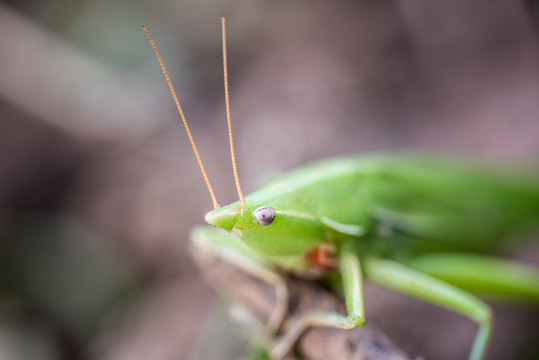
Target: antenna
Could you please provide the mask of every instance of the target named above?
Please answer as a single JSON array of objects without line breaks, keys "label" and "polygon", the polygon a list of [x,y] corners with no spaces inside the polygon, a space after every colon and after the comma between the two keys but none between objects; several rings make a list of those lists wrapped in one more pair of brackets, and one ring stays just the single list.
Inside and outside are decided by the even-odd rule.
[{"label": "antenna", "polygon": [[247,205],[240,186],[233,141],[232,127],[231,125],[230,102],[229,94],[228,77],[227,63],[226,40],[226,32],[225,19],[226,18],[222,17],[222,36],[223,58],[224,81],[226,104],[227,119],[228,127],[229,137],[231,156],[234,175],[235,182],[241,205],[243,209],[247,209]]},{"label": "antenna", "polygon": [[214,209],[216,209],[220,207],[216,200],[216,198],[205,170],[193,138],[189,127],[182,109],[168,74],[161,57],[159,53],[155,43],[145,25],[142,25],[142,27],[151,43],[151,44],[159,62],[175,102],[181,118],[184,125],[194,152],[196,158],[212,200]]}]

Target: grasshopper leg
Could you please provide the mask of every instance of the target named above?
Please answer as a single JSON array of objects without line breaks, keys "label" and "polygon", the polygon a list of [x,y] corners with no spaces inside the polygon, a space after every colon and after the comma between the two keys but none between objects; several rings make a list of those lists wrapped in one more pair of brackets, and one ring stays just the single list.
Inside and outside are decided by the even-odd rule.
[{"label": "grasshopper leg", "polygon": [[484,359],[491,331],[491,320],[492,316],[490,308],[483,302],[469,293],[450,284],[398,263],[387,260],[370,259],[364,263],[365,267],[366,276],[371,280],[384,286],[397,291],[449,309],[462,314],[470,318],[479,324],[479,328],[469,358],[471,360],[479,360]]},{"label": "grasshopper leg", "polygon": [[287,310],[288,304],[288,293],[284,279],[274,268],[255,253],[248,248],[235,236],[217,229],[209,227],[196,227],[191,234],[191,239],[194,246],[201,251],[209,253],[231,264],[257,278],[275,287],[276,304],[267,322],[267,330],[270,336],[275,334],[281,325]]},{"label": "grasshopper leg", "polygon": [[343,246],[339,259],[339,266],[342,279],[345,298],[348,314],[347,316],[333,313],[313,313],[306,316],[300,320],[280,339],[279,339],[271,350],[271,355],[273,359],[282,359],[288,354],[302,334],[310,327],[334,327],[344,329],[349,329],[357,327],[362,327],[364,323],[364,312],[363,289],[362,276],[360,263],[357,255],[350,250],[347,246]]},{"label": "grasshopper leg", "polygon": [[476,293],[498,297],[511,300],[527,301],[539,303],[539,269],[534,267],[515,262],[487,256],[456,253],[452,254],[443,253],[423,255],[412,260],[409,264],[413,268],[459,287]]}]

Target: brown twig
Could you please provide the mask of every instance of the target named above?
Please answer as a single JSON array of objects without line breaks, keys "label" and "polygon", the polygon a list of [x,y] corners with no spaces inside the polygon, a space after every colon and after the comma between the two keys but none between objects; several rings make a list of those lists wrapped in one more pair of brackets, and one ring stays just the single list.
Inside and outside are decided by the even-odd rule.
[{"label": "brown twig", "polygon": [[[404,352],[391,343],[389,339],[369,323],[362,328],[350,330],[343,330],[332,328],[314,328],[307,330],[297,343],[296,350],[303,360],[331,359],[336,360],[403,360],[410,359]],[[199,250],[193,249],[194,258],[206,278],[220,293],[224,293],[235,301],[240,301],[265,319],[269,316],[274,305],[274,295],[272,287],[256,279],[233,266],[208,254]],[[345,306],[342,300],[315,282],[299,279],[292,277],[287,277],[287,282],[289,293],[289,305],[283,328],[285,332],[295,323],[308,313],[315,311],[324,311],[346,313]]]}]

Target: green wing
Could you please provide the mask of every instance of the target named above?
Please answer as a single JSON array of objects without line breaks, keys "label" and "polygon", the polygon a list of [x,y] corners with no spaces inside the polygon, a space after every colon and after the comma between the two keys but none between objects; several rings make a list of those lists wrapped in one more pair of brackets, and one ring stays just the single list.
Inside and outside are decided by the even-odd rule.
[{"label": "green wing", "polygon": [[417,237],[445,242],[468,248],[487,249],[494,247],[516,232],[539,224],[539,178],[535,177],[509,175],[491,172],[454,163],[416,158],[380,158],[375,167],[371,167],[367,174],[372,216],[376,221]]}]

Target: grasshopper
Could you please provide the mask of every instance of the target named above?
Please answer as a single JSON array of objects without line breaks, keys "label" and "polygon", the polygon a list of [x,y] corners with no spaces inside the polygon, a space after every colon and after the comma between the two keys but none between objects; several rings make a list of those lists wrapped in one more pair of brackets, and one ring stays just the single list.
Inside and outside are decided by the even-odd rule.
[{"label": "grasshopper", "polygon": [[222,23],[224,76],[228,125],[232,162],[239,201],[221,208],[217,202],[179,102],[155,44],[144,26],[170,88],[213,201],[214,209],[205,215],[205,221],[214,227],[196,227],[191,234],[193,245],[217,256],[275,287],[277,302],[267,324],[270,333],[277,333],[287,311],[287,289],[282,275],[283,271],[306,275],[315,273],[322,277],[337,273],[341,281],[348,314],[313,313],[305,317],[277,341],[270,351],[272,359],[284,359],[303,332],[310,327],[325,326],[349,329],[363,326],[365,319],[363,292],[363,279],[462,314],[477,323],[478,331],[469,356],[469,360],[480,360],[485,358],[492,329],[492,312],[488,305],[469,291],[529,301],[539,303],[539,269],[490,255],[513,238],[513,234],[539,224],[539,178],[528,178],[479,169],[454,162],[425,157],[383,155],[362,157],[343,157],[322,161],[293,171],[245,197],[240,186],[234,151],[229,102],[225,23],[224,17]]}]

